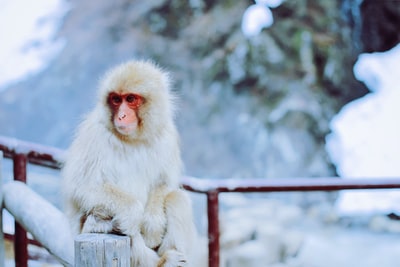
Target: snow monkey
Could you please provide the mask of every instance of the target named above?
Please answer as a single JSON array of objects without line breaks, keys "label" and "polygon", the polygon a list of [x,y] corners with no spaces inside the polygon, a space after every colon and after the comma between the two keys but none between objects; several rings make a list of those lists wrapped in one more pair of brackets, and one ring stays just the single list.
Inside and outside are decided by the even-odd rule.
[{"label": "snow monkey", "polygon": [[174,122],[174,96],[170,89],[170,82],[168,74],[149,61],[131,61],[111,69],[100,82],[97,104],[94,109],[82,122],[72,143],[62,172],[66,211],[70,219],[75,233],[116,233],[130,236],[132,244],[131,266],[152,267],[168,267],[191,266],[191,249],[196,235],[192,214],[190,198],[180,188],[179,181],[182,165],[177,131]]}]

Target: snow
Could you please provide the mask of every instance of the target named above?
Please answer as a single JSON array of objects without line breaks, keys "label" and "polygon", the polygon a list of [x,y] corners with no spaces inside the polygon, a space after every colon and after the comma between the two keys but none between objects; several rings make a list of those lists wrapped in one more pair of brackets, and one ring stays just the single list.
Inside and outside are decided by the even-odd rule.
[{"label": "snow", "polygon": [[65,151],[54,147],[49,147],[42,145],[34,143],[31,143],[19,140],[15,138],[6,137],[0,136],[0,142],[3,143],[8,144],[8,147],[16,153],[27,154],[28,154],[32,151],[35,151],[40,154],[44,154],[53,155],[54,160],[59,162],[63,162],[65,158]]},{"label": "snow", "polygon": [[366,232],[357,230],[347,231],[339,229],[331,229],[310,234],[305,241],[303,245],[303,249],[298,257],[292,259],[287,266],[316,266],[333,267],[342,266],[340,267],[352,266],[374,267],[378,266],[393,267],[398,265],[398,261],[396,256],[400,251],[400,246],[396,239],[396,235],[366,234]]},{"label": "snow", "polygon": [[245,12],[242,19],[242,31],[245,36],[249,38],[255,36],[259,34],[263,28],[269,28],[273,23],[273,16],[272,12],[270,8],[275,8],[279,6],[284,0],[257,0],[255,4],[248,7]]},{"label": "snow", "polygon": [[271,8],[275,8],[282,4],[284,0],[257,0],[255,1],[258,5],[259,4],[265,5]]},{"label": "snow", "polygon": [[[357,79],[365,83],[371,91],[369,94],[346,105],[341,111],[331,122],[332,133],[327,138],[327,150],[337,167],[337,171],[340,176],[352,179],[364,177],[400,177],[400,171],[400,126],[398,122],[398,114],[400,114],[400,64],[400,44],[389,51],[385,52],[366,54],[361,54],[354,67],[354,73]],[[378,212],[383,213],[396,212],[400,213],[400,208],[398,204],[400,200],[400,192],[396,190],[380,190],[376,191],[341,192],[337,203],[337,207],[341,214],[370,213]]]},{"label": "snow", "polygon": [[272,11],[268,7],[259,4],[255,4],[247,8],[243,16],[242,26],[242,30],[244,34],[248,37],[255,36],[259,34],[263,28],[266,28],[272,25],[273,21]]},{"label": "snow", "polygon": [[26,76],[31,75],[44,69],[49,61],[57,55],[62,49],[64,45],[64,40],[56,39],[56,33],[62,18],[68,10],[68,6],[64,0],[46,0],[32,1],[16,0],[14,1],[2,1],[2,6],[0,10],[0,17],[2,21],[0,28],[1,47],[0,52],[0,90]]}]

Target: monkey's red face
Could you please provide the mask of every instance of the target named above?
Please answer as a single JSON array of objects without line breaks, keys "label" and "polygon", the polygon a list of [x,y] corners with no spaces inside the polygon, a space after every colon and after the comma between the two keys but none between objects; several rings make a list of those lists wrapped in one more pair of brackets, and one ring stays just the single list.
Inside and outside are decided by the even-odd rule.
[{"label": "monkey's red face", "polygon": [[112,122],[115,128],[120,134],[125,136],[133,134],[137,129],[140,123],[140,118],[138,114],[139,110],[144,102],[144,98],[139,95],[131,93],[126,94],[122,94],[111,92],[108,96],[108,105],[111,111],[112,117]]}]

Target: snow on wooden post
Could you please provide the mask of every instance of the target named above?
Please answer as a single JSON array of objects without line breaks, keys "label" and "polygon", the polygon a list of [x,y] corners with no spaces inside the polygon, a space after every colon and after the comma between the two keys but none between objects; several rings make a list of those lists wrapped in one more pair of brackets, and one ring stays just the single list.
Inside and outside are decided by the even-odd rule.
[{"label": "snow on wooden post", "polygon": [[130,239],[128,236],[124,236],[108,234],[80,234],[75,239],[75,267],[130,267]]},{"label": "snow on wooden post", "polygon": [[0,151],[0,266],[4,266],[4,252],[5,254],[4,247],[4,241],[2,217],[3,196],[2,191],[2,165],[3,153],[4,152]]}]

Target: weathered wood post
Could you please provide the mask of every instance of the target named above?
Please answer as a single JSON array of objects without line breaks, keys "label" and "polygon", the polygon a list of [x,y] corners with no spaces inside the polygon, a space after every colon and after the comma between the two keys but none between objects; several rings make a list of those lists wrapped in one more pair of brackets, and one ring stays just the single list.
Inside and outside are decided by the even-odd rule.
[{"label": "weathered wood post", "polygon": [[2,189],[3,191],[2,182],[3,184],[2,177],[2,167],[3,153],[4,152],[0,151],[0,266],[4,266],[5,253],[4,246],[3,224],[2,212],[3,208],[3,198]]},{"label": "weathered wood post", "polygon": [[108,234],[80,234],[75,239],[75,267],[130,267],[130,239],[128,236],[124,236]]}]

